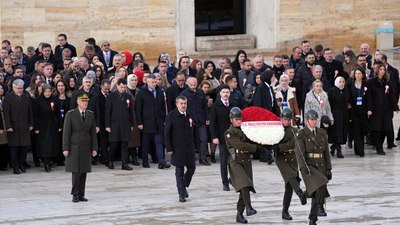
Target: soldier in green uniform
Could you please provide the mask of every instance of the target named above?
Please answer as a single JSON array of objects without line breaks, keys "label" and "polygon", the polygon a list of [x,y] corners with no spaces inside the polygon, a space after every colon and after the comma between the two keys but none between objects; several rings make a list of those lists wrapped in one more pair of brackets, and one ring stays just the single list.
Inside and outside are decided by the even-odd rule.
[{"label": "soldier in green uniform", "polygon": [[331,170],[332,168],[326,131],[316,126],[318,115],[316,111],[311,109],[307,111],[305,116],[306,120],[306,127],[298,131],[297,136],[298,143],[302,154],[297,155],[297,161],[299,165],[306,188],[308,196],[312,198],[311,208],[309,216],[309,225],[315,225],[318,218],[318,216],[325,216],[327,215],[323,207],[325,202],[325,198],[330,196],[327,189],[327,185],[332,176]]},{"label": "soldier in green uniform", "polygon": [[246,215],[250,216],[258,212],[251,206],[250,191],[255,192],[253,181],[251,154],[257,150],[258,145],[250,141],[241,130],[242,115],[241,110],[237,107],[233,107],[230,111],[230,115],[229,115],[231,123],[230,127],[224,133],[228,150],[230,154],[228,167],[229,171],[231,184],[235,189],[235,191],[240,193],[238,202],[237,203],[237,211],[236,222],[241,223],[247,223],[247,221],[243,215],[244,209],[246,209]]},{"label": "soldier in green uniform", "polygon": [[288,211],[291,201],[292,195],[294,190],[299,197],[303,206],[307,203],[307,197],[300,187],[300,183],[301,179],[299,178],[298,167],[296,158],[295,145],[295,138],[294,134],[297,133],[297,129],[291,126],[291,124],[293,117],[292,110],[288,108],[282,109],[281,117],[281,121],[285,129],[285,133],[283,138],[279,144],[273,145],[273,149],[275,150],[276,164],[284,180],[285,184],[285,191],[283,199],[283,203],[282,218],[286,220],[292,220],[292,218]]},{"label": "soldier in green uniform", "polygon": [[97,155],[98,145],[96,133],[96,125],[93,111],[87,110],[89,98],[87,93],[80,93],[77,98],[77,103],[78,107],[68,112],[65,117],[62,148],[64,156],[66,157],[66,166],[65,168],[66,172],[72,172],[72,187],[71,194],[73,195],[72,202],[89,201],[85,196],[85,192],[86,176],[88,172],[91,172],[91,159]]}]

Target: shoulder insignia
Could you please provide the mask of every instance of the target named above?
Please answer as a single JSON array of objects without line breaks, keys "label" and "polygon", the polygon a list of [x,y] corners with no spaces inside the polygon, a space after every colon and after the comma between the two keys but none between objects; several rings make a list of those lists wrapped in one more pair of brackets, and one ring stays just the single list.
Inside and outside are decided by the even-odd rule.
[{"label": "shoulder insignia", "polygon": [[67,112],[68,113],[73,112],[75,110],[73,109],[72,109]]},{"label": "shoulder insignia", "polygon": [[227,138],[230,138],[230,134],[228,132],[226,135]]},{"label": "shoulder insignia", "polygon": [[89,112],[93,114],[94,112],[91,110],[86,110]]}]

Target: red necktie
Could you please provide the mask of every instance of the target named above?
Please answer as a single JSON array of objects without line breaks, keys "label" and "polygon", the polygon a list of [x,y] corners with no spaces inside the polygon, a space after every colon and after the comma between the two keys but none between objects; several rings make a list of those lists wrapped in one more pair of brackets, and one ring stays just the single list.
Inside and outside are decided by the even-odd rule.
[{"label": "red necktie", "polygon": [[225,103],[225,105],[228,109],[229,105],[229,104],[227,100]]}]

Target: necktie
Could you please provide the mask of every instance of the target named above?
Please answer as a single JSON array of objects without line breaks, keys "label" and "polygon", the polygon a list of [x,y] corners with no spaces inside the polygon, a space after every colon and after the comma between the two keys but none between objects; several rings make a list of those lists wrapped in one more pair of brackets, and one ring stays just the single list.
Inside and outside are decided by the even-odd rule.
[{"label": "necktie", "polygon": [[81,113],[82,120],[85,121],[85,112],[83,110]]},{"label": "necktie", "polygon": [[105,58],[107,66],[109,66],[110,62],[109,52],[106,52],[105,54]]},{"label": "necktie", "polygon": [[47,81],[47,84],[50,84],[51,82],[51,80],[49,78]]},{"label": "necktie", "polygon": [[154,89],[152,91],[153,93],[155,99],[156,97],[156,90]]},{"label": "necktie", "polygon": [[227,101],[225,101],[225,105],[228,109],[229,105],[229,102]]},{"label": "necktie", "polygon": [[316,130],[313,130],[313,134],[315,138],[316,136]]}]

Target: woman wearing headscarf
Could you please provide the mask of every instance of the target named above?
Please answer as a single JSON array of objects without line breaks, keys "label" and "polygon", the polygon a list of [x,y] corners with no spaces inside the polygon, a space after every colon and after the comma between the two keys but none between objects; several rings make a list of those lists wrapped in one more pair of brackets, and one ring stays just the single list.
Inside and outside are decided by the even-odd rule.
[{"label": "woman wearing headscarf", "polygon": [[368,90],[365,71],[363,67],[357,66],[351,73],[353,74],[352,77],[347,80],[347,88],[349,92],[349,103],[351,107],[349,110],[349,120],[351,125],[349,125],[350,135],[354,141],[354,151],[355,155],[362,157],[365,155],[364,150],[364,138],[367,133],[367,96]]},{"label": "woman wearing headscarf", "polygon": [[[138,148],[141,144],[140,139],[141,141],[140,135],[140,131],[137,126],[134,126],[132,133],[131,131],[131,136],[128,145],[128,150],[132,157],[132,165],[137,166],[141,165],[138,161],[137,157],[138,153]],[[127,91],[126,93],[132,96],[133,103],[132,101],[133,108],[132,108],[134,113],[135,111],[134,107],[135,105],[135,100],[138,92],[139,94],[140,90],[141,89],[137,87],[138,81],[138,77],[134,74],[129,74],[127,78]]]},{"label": "woman wearing headscarf", "polygon": [[245,86],[245,90],[243,96],[244,94],[243,100],[246,108],[247,107],[252,105],[252,104],[255,91],[256,87],[262,82],[261,79],[261,74],[259,71],[255,71],[257,72],[254,72],[254,85],[251,85],[250,83]]},{"label": "woman wearing headscarf", "polygon": [[331,106],[331,110],[335,123],[328,128],[328,142],[332,144],[330,148],[331,150],[330,152],[333,157],[336,149],[337,153],[337,158],[344,158],[344,157],[341,151],[341,144],[346,144],[348,121],[349,95],[348,91],[345,87],[345,79],[339,75],[335,80],[335,87],[331,88],[328,92],[328,99]]},{"label": "woman wearing headscarf", "polygon": [[289,86],[289,79],[288,75],[284,74],[283,73],[280,77],[279,81],[279,85],[274,88],[275,96],[277,101],[277,105],[279,106],[281,113],[283,109],[287,108],[291,109],[293,118],[292,122],[293,126],[295,124],[299,125],[300,119],[301,117],[296,97],[296,93],[295,89]]},{"label": "woman wearing headscarf", "polygon": [[52,158],[58,156],[60,151],[61,151],[59,137],[60,139],[59,133],[62,129],[62,121],[60,115],[60,108],[57,103],[57,99],[52,94],[52,89],[50,85],[44,83],[42,94],[35,99],[32,109],[34,118],[34,132],[37,136],[36,149],[38,157],[43,159],[45,171],[50,173],[51,169],[51,164]]},{"label": "woman wearing headscarf", "polygon": [[304,112],[307,112],[312,109],[316,111],[318,113],[317,126],[317,127],[321,127],[321,117],[326,116],[328,117],[330,121],[330,125],[334,125],[334,119],[331,110],[331,106],[330,106],[327,93],[322,89],[323,83],[319,80],[315,80],[312,85],[312,88],[306,95],[304,106]]},{"label": "woman wearing headscarf", "polygon": [[121,54],[125,60],[123,60],[123,64],[122,65],[126,68],[130,70],[132,70],[132,68],[130,68],[134,65],[131,65],[133,60],[133,56],[131,52],[127,51],[123,51]]},{"label": "woman wearing headscarf", "polygon": [[397,111],[398,109],[397,103],[394,90],[389,80],[390,76],[386,69],[385,65],[379,65],[374,71],[373,78],[367,81],[368,90],[367,113],[370,119],[370,128],[377,150],[377,154],[381,155],[385,155],[382,144],[384,140],[385,135],[389,134],[393,129],[392,125],[393,111]]}]

